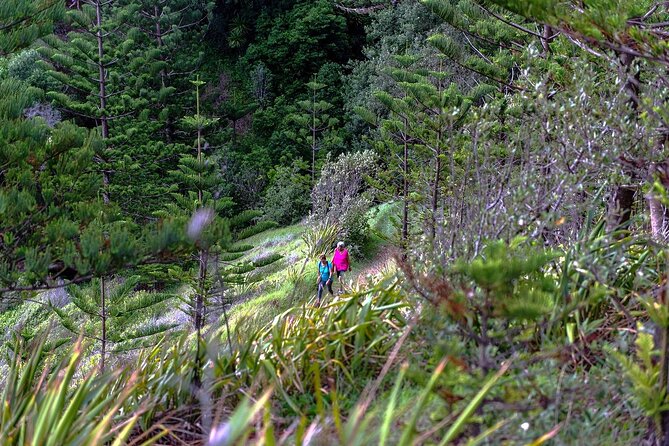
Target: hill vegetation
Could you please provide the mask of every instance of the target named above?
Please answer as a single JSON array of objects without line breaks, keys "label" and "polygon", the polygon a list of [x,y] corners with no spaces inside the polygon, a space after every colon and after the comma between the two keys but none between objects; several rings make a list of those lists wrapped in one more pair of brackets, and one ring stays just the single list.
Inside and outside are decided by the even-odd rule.
[{"label": "hill vegetation", "polygon": [[[0,445],[236,445],[240,444],[445,445],[669,445],[668,132],[669,7],[650,1],[587,2],[542,0],[3,0],[0,4],[0,332]],[[350,268],[328,265],[340,240],[348,252]]]}]

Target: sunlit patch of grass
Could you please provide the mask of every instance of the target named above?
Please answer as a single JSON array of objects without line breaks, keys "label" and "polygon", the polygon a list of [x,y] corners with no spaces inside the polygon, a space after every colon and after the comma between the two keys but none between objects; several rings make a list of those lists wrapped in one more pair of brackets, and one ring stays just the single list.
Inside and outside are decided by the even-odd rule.
[{"label": "sunlit patch of grass", "polygon": [[289,299],[293,289],[292,284],[287,281],[281,284],[277,284],[264,289],[261,293],[246,300],[232,307],[230,311],[230,321],[231,331],[240,330],[244,332],[252,331],[271,321],[275,317],[292,306],[298,301],[305,297],[300,293],[296,293],[297,298]]}]

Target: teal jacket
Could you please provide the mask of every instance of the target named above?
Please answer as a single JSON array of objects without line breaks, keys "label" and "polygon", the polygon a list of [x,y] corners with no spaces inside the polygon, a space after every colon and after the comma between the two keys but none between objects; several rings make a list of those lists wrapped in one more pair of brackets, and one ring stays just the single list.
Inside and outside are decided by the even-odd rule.
[{"label": "teal jacket", "polygon": [[325,282],[330,279],[331,272],[333,267],[332,268],[332,263],[328,261],[326,265],[324,265],[320,260],[318,263],[319,273],[322,281]]}]

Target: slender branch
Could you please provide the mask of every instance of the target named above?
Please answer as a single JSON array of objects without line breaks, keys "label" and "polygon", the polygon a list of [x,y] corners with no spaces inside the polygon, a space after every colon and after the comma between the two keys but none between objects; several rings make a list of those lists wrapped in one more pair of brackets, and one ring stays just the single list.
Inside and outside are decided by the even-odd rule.
[{"label": "slender branch", "polygon": [[493,12],[478,2],[475,2],[481,9],[495,18],[504,23],[516,29],[536,37],[543,39],[542,35],[507,19]]},{"label": "slender branch", "polygon": [[54,0],[42,8],[37,10],[34,14],[23,17],[15,20],[15,21],[5,24],[0,24],[0,32],[6,32],[11,29],[19,26],[29,21],[40,14],[47,11],[52,8],[58,5],[61,2],[58,0]]}]

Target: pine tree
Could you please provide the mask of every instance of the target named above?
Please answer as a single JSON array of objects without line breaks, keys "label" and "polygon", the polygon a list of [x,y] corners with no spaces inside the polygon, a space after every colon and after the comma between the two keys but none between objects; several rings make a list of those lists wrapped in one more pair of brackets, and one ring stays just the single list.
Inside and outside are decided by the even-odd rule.
[{"label": "pine tree", "polygon": [[[0,80],[0,163],[2,170],[0,177],[0,228],[2,232],[0,264],[0,280],[4,286],[11,287],[21,280],[30,285],[51,273],[57,278],[61,269],[58,260],[77,255],[70,238],[78,232],[77,220],[73,211],[78,207],[95,214],[97,185],[96,180],[86,173],[92,159],[93,135],[68,123],[62,123],[51,129],[42,119],[27,119],[23,113],[39,98],[39,91],[16,79],[5,78]],[[12,39],[19,40],[14,30],[6,47],[10,45]],[[94,219],[90,217],[82,219],[84,226]],[[67,184],[70,190],[62,188]]]},{"label": "pine tree", "polygon": [[[41,96],[42,92],[13,77],[1,77],[0,82],[0,234],[0,292],[44,289],[63,285],[59,281],[82,282],[95,276],[102,277],[138,264],[170,261],[186,248],[184,217],[163,219],[141,229],[125,219],[113,202],[105,203],[102,176],[95,172],[94,157],[105,151],[105,147],[97,132],[81,128],[69,121],[45,120],[34,109],[28,110]],[[9,2],[0,6],[0,47],[17,51],[37,36],[50,30],[49,20],[61,17],[64,11],[63,4],[54,5],[49,2]],[[71,44],[86,50],[94,46],[95,40],[80,38]],[[95,85],[78,73],[71,78],[97,92]],[[95,13],[90,7],[83,11],[70,11],[75,14]],[[88,68],[97,65],[88,60]]]},{"label": "pine tree", "polygon": [[167,2],[160,0],[117,0],[114,12],[118,22],[123,23],[128,35],[133,38],[133,48],[130,52],[132,64],[129,68],[130,84],[134,95],[146,97],[152,105],[149,120],[159,122],[162,128],[160,138],[166,143],[175,142],[175,122],[182,115],[180,109],[189,105],[187,101],[190,85],[186,79],[202,64],[204,54],[201,48],[201,42],[207,29],[214,2],[207,0],[179,0]]},{"label": "pine tree", "polygon": [[238,90],[234,90],[229,98],[221,104],[220,110],[222,115],[225,119],[229,120],[232,131],[232,142],[234,145],[237,141],[238,125],[239,121],[255,111],[258,106],[256,103],[248,103],[241,95]]},{"label": "pine tree", "polygon": [[[200,89],[205,83],[197,77],[192,83],[195,87],[195,114],[182,119],[182,123],[186,130],[195,134],[194,154],[186,154],[181,157],[177,170],[169,172],[179,186],[180,191],[173,194],[175,202],[170,204],[156,215],[191,215],[188,231],[188,236],[195,242],[197,251],[194,255],[197,271],[194,278],[187,273],[179,273],[184,281],[191,284],[194,291],[192,298],[185,300],[186,312],[191,318],[197,337],[196,363],[200,364],[201,359],[200,350],[203,329],[207,319],[207,307],[213,292],[217,277],[212,278],[210,274],[212,267],[217,273],[218,265],[211,265],[212,258],[230,241],[228,223],[221,217],[221,213],[230,208],[233,202],[220,194],[220,171],[214,158],[209,154],[209,146],[204,137],[206,130],[216,124],[217,119],[209,118],[202,115]],[[200,367],[195,367],[194,384],[200,385]]]},{"label": "pine tree", "polygon": [[319,92],[327,86],[314,80],[306,84],[309,92],[309,98],[298,102],[301,112],[296,113],[291,116],[292,120],[301,126],[298,134],[294,134],[293,137],[310,148],[312,162],[311,167],[311,174],[312,184],[315,184],[316,166],[316,157],[323,144],[323,133],[335,126],[338,121],[327,112],[332,109],[333,105],[327,101],[319,99]]},{"label": "pine tree", "polygon": [[[69,122],[56,122],[52,128],[39,115],[28,119],[25,112],[40,96],[41,92],[16,79],[10,77],[0,79],[0,219],[0,291],[41,289],[56,286],[59,280],[82,281],[101,273],[147,259],[178,239],[173,225],[167,222],[161,231],[150,236],[148,231],[141,235],[142,243],[129,233],[127,226],[112,223],[119,218],[114,206],[104,206],[99,198],[100,177],[92,173],[93,157],[100,143],[96,135]],[[63,11],[62,5],[55,6],[50,2],[12,2],[1,4],[0,15],[3,25],[0,29],[0,46],[6,51],[19,49],[50,28],[48,20],[60,17]]]},{"label": "pine tree", "polygon": [[[455,150],[461,145],[454,142],[460,137],[459,131],[467,117],[471,106],[493,90],[483,83],[468,94],[463,94],[455,84],[446,82],[448,74],[443,68],[442,61],[437,57],[436,69],[412,68],[413,58],[404,56],[396,58],[400,64],[399,68],[391,69],[390,73],[401,93],[401,97],[394,97],[390,93],[382,91],[376,93],[376,97],[391,113],[389,118],[382,120],[381,126],[394,140],[389,141],[392,148],[401,149],[401,163],[403,211],[402,237],[405,242],[408,235],[404,228],[408,225],[409,185],[412,176],[409,170],[409,146],[413,147],[414,155],[418,161],[431,166],[431,177],[424,180],[429,186],[429,197],[424,206],[429,216],[427,224],[429,236],[434,239],[439,222],[438,217],[440,202],[446,178],[449,180],[451,192],[457,189],[458,182]],[[445,160],[450,162],[450,171],[448,175],[444,174]]]},{"label": "pine tree", "polygon": [[65,12],[65,3],[57,0],[38,0],[34,1],[22,0],[5,0],[0,5],[0,56],[5,56],[14,53],[23,48],[29,47],[34,42],[40,38],[52,32],[54,23],[62,18]]},{"label": "pine tree", "polygon": [[[375,96],[378,101],[383,104],[388,112],[388,116],[378,116],[368,109],[361,107],[356,108],[356,113],[368,123],[380,129],[382,138],[377,144],[377,151],[384,152],[389,152],[387,158],[392,160],[399,159],[399,163],[390,163],[387,170],[387,175],[376,180],[374,185],[379,191],[383,190],[389,195],[388,199],[399,199],[402,203],[402,211],[400,237],[400,244],[405,251],[409,246],[409,227],[411,200],[410,195],[414,187],[412,177],[414,165],[413,154],[413,139],[409,132],[409,124],[410,102],[405,92],[402,97],[395,97],[386,91],[375,91]],[[417,57],[406,56],[396,56],[395,59],[399,66],[398,70],[403,70],[406,74],[416,62]]]},{"label": "pine tree", "polygon": [[[109,353],[119,353],[155,343],[156,337],[177,326],[177,324],[165,322],[156,322],[147,315],[154,306],[173,298],[174,294],[164,293],[151,293],[143,291],[134,292],[140,281],[140,277],[133,276],[117,283],[107,282],[106,287],[102,280],[96,278],[86,287],[73,286],[68,288],[74,311],[52,307],[64,327],[76,336],[80,335],[99,342],[100,350],[100,372],[104,371]],[[143,318],[150,320],[142,322]]]},{"label": "pine tree", "polygon": [[600,56],[609,51],[641,58],[667,65],[669,61],[669,52],[662,42],[667,40],[666,30],[669,25],[666,21],[667,12],[655,2],[648,0],[620,2],[604,2],[582,5],[578,2],[565,2],[537,0],[522,1],[514,0],[497,0],[493,2],[506,10],[524,18],[536,26],[551,27],[559,35],[565,35],[591,53]]},{"label": "pine tree", "polygon": [[177,4],[146,0],[142,2],[90,0],[82,3],[81,8],[69,10],[71,29],[66,40],[52,37],[41,51],[52,62],[53,76],[62,83],[64,91],[50,93],[51,98],[82,125],[99,128],[105,144],[97,156],[104,182],[104,197],[107,202],[114,201],[139,221],[149,219],[151,212],[157,209],[156,198],[173,190],[161,173],[175,167],[179,156],[187,147],[175,135],[175,120],[181,112],[189,85],[184,79],[199,66],[203,53],[196,48],[206,28],[212,3],[184,1]]},{"label": "pine tree", "polygon": [[99,128],[101,138],[104,142],[104,147],[96,154],[103,181],[102,195],[106,204],[110,202],[110,186],[113,169],[112,147],[117,134],[112,129],[112,121],[148,105],[146,101],[128,95],[128,87],[125,83],[127,78],[124,68],[133,41],[116,32],[117,24],[113,19],[115,1],[88,0],[82,3],[81,9],[72,9],[67,13],[73,30],[69,32],[66,40],[62,40],[55,36],[46,39],[48,45],[41,48],[41,53],[53,63],[52,75],[63,84],[64,92],[49,92],[49,97],[83,124]]},{"label": "pine tree", "polygon": [[483,1],[459,2],[448,0],[421,0],[425,5],[452,28],[455,32],[435,34],[429,38],[430,43],[457,65],[468,70],[477,77],[490,84],[497,85],[503,93],[512,93],[520,88],[514,84],[520,74],[515,68],[528,44],[534,39],[539,39],[544,49],[556,36],[547,31],[549,35],[545,39],[540,26],[535,23],[523,23],[522,17],[507,10]]}]

